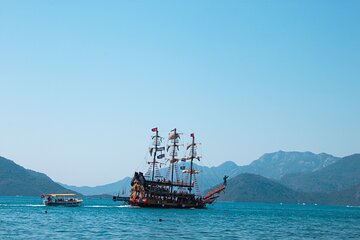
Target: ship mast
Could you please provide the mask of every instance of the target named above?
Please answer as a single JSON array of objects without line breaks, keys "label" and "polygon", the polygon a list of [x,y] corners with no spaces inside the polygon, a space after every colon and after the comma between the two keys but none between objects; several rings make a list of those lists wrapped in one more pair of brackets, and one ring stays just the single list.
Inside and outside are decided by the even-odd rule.
[{"label": "ship mast", "polygon": [[[165,150],[165,147],[161,146],[160,146],[162,139],[162,138],[158,133],[158,128],[152,128],[151,131],[156,133],[154,134],[156,135],[152,136],[152,147],[149,148],[150,153],[151,154],[149,155],[153,157],[151,162],[150,160],[148,163],[150,165],[147,173],[146,176],[153,181],[155,180],[155,178],[160,176],[159,170],[156,165],[158,163],[157,159],[161,159],[166,155],[161,152]],[[157,152],[161,151],[160,155],[157,155]],[[155,171],[157,171],[157,175],[156,176]],[[150,172],[152,172],[151,174],[150,176]]]},{"label": "ship mast", "polygon": [[[172,130],[171,130],[169,134],[168,139],[169,140],[171,144],[167,145],[167,151],[171,150],[170,151],[170,158],[168,159],[170,162],[169,171],[171,171],[171,173],[170,180],[172,184],[174,181],[174,172],[176,167],[176,163],[177,163],[179,159],[175,158],[177,157],[177,151],[179,147],[178,142],[179,144],[179,140],[178,140],[180,137],[178,132],[177,134],[177,130],[176,128]],[[171,193],[173,190],[173,185],[171,185]]]},{"label": "ship mast", "polygon": [[154,152],[152,166],[153,167],[152,172],[152,181],[154,181],[155,172],[156,156],[158,144],[158,129],[156,128],[151,129],[156,131],[155,140],[155,145],[154,150],[155,150]]},{"label": "ship mast", "polygon": [[[173,182],[174,174],[174,165],[175,161],[176,147],[177,146],[176,143],[176,129],[175,127],[174,132],[175,138],[173,142],[172,157],[171,166],[172,164],[172,168],[171,172],[172,170],[171,177],[171,182]],[[171,186],[171,191],[173,190],[173,186]]]},{"label": "ship mast", "polygon": [[192,137],[191,151],[190,168],[190,183],[189,191],[191,194],[192,186],[191,188],[192,184],[193,167],[193,162],[195,150],[195,137],[193,132],[190,136]]},{"label": "ship mast", "polygon": [[[191,133],[190,136],[192,138],[192,142],[189,144],[188,144],[186,149],[190,151],[188,156],[185,156],[185,158],[183,158],[183,161],[190,160],[190,169],[183,170],[183,173],[189,174],[190,176],[190,180],[188,188],[188,191],[191,193],[193,187],[196,187],[196,179],[194,174],[198,174],[200,172],[194,169],[194,162],[193,164],[194,159],[196,159],[200,161],[201,156],[198,156],[197,153],[197,145],[201,143],[195,143],[195,137],[194,133]],[[194,186],[193,183],[193,178],[194,180]],[[198,188],[197,191],[199,191]]]}]

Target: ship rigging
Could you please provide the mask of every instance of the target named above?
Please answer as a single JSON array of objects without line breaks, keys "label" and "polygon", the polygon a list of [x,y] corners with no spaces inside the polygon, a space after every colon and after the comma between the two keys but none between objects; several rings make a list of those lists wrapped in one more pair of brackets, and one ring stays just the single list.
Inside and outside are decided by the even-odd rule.
[{"label": "ship rigging", "polygon": [[[195,140],[195,133],[190,134],[191,139],[191,143],[187,144],[186,149],[186,154],[183,158],[179,158],[179,149],[184,146],[180,142],[180,134],[176,128],[170,131],[167,144],[163,147],[164,138],[159,135],[158,128],[153,128],[152,143],[149,149],[149,153],[152,161],[148,161],[149,167],[148,171],[144,174],[141,172],[135,172],[134,176],[131,183],[130,197],[113,196],[113,201],[124,201],[133,206],[148,207],[177,208],[204,208],[208,204],[214,203],[218,198],[220,193],[225,190],[226,184],[226,177],[224,177],[224,183],[208,193],[203,197],[200,191],[196,176],[200,172],[194,168],[194,160],[200,161],[201,157],[197,153],[197,148],[199,144]],[[165,177],[162,176],[158,166],[169,163]],[[181,176],[178,171],[179,167],[179,162],[188,163],[180,167]],[[196,189],[195,194],[192,188]]]}]

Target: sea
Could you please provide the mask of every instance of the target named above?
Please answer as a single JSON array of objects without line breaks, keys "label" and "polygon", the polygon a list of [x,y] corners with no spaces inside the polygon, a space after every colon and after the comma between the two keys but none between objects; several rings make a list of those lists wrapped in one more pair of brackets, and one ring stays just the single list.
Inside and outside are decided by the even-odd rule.
[{"label": "sea", "polygon": [[204,209],[152,209],[131,207],[127,205],[107,199],[85,198],[82,206],[73,208],[65,207],[47,207],[43,205],[42,200],[38,197],[0,197],[0,239],[150,239],[154,240],[161,239],[173,240],[178,239],[360,239],[360,207],[346,207],[336,206],[276,204],[254,203],[235,203],[219,202]]}]

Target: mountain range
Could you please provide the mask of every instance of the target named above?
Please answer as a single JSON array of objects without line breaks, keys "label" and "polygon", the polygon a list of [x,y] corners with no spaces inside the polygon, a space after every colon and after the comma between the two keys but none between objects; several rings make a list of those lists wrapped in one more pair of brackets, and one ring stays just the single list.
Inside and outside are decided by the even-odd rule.
[{"label": "mountain range", "polygon": [[[200,190],[204,192],[223,181],[223,176],[226,175],[231,178],[243,173],[252,173],[276,180],[280,180],[285,175],[293,173],[304,173],[313,172],[328,166],[338,161],[340,158],[325,153],[317,154],[309,152],[289,152],[279,151],[277,152],[265,154],[248,165],[240,166],[231,161],[227,161],[216,167],[209,167],[195,164],[195,169],[199,170],[201,174],[198,175],[198,181]],[[62,184],[61,185],[67,188],[81,193],[85,195],[89,195],[108,194],[113,195],[125,189],[125,194],[128,194],[129,186],[127,178],[126,178],[119,181],[101,186],[91,187],[79,187]],[[159,170],[162,176],[166,175],[168,169],[164,168]],[[185,168],[189,168],[189,164],[185,164]]]},{"label": "mountain range", "polygon": [[333,164],[334,163],[341,159],[325,153],[315,154],[311,152],[291,152],[277,151],[279,152],[265,154],[258,159],[252,162],[248,165],[243,166],[239,166],[237,172],[236,170],[235,175],[242,173],[251,173],[260,175],[269,178],[279,180],[284,176],[288,174],[297,173],[303,173],[314,172],[321,169]]},{"label": "mountain range", "polygon": [[108,184],[93,187],[85,186],[81,186],[81,187],[70,185],[59,183],[59,184],[65,188],[70,189],[73,191],[75,191],[87,196],[94,195],[103,195],[101,194],[114,195],[121,194],[128,195],[130,186],[131,179],[130,177],[126,177],[126,178],[120,180],[116,182]]},{"label": "mountain range", "polygon": [[[248,165],[239,166],[233,162],[229,161],[215,167],[196,165],[196,169],[201,170],[198,178],[201,190],[208,190],[221,183],[224,175],[230,176],[225,194],[221,196],[220,201],[245,201],[295,203],[310,203],[344,205],[360,205],[360,154],[356,154],[342,158],[323,153],[319,154],[308,152],[289,152],[279,151],[265,154]],[[44,193],[55,192],[63,193],[68,192],[78,192],[84,195],[96,195],[107,194],[112,195],[120,193],[128,194],[131,177],[127,177],[111,184],[93,187],[80,187],[56,183],[44,174],[23,168],[10,160],[0,157],[0,195],[39,195]],[[166,169],[161,169],[162,174],[166,175]]]},{"label": "mountain range", "polygon": [[45,193],[74,193],[74,191],[67,189],[56,183],[52,180],[45,174],[26,169],[18,165],[12,161],[2,157],[0,157],[0,195],[5,196],[12,196],[16,195],[29,196],[38,196]]},{"label": "mountain range", "polygon": [[[221,196],[221,200],[226,201],[246,201],[295,203],[311,203],[339,205],[360,205],[360,154],[353,154],[353,155],[337,159],[331,164],[327,164],[317,169],[295,173],[286,173],[278,180],[268,178],[258,175],[246,173],[242,173],[229,180],[225,194]],[[270,157],[265,161],[272,161]],[[275,155],[284,153],[274,153]],[[316,166],[316,164],[311,165]]]},{"label": "mountain range", "polygon": [[310,192],[331,192],[343,190],[351,187],[356,185],[360,183],[360,154],[355,154],[350,156],[342,158],[333,164],[315,171],[311,172],[303,172],[288,174],[282,177],[280,181],[283,184],[291,188],[299,191]]}]

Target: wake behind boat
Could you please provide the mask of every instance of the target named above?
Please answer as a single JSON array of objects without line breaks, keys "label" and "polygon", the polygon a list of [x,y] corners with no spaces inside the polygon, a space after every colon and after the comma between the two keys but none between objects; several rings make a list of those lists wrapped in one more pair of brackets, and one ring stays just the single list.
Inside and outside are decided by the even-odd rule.
[{"label": "wake behind boat", "polygon": [[46,195],[42,195],[41,198],[45,198],[43,201],[46,206],[58,206],[71,207],[75,207],[80,206],[83,201],[83,200],[75,198],[76,194],[44,194]]},{"label": "wake behind boat", "polygon": [[[204,196],[202,196],[198,185],[196,176],[200,172],[194,169],[193,161],[196,160],[200,161],[201,156],[197,155],[197,148],[199,144],[195,142],[195,135],[191,133],[191,143],[186,146],[186,152],[185,157],[181,158],[178,157],[179,146],[183,146],[179,143],[180,135],[175,128],[169,133],[167,146],[162,146],[163,138],[159,136],[157,127],[151,130],[156,134],[152,136],[152,145],[149,150],[152,161],[148,161],[149,169],[145,175],[141,172],[135,172],[134,176],[131,182],[130,196],[114,196],[113,201],[123,201],[132,206],[147,207],[172,208],[204,208],[207,204],[211,204],[215,202],[221,192],[225,190],[227,176],[224,176],[224,183]],[[158,165],[166,164],[169,163],[168,170],[165,177],[161,176]],[[164,158],[167,151],[168,158]],[[182,174],[180,175],[178,169],[180,168]],[[190,163],[185,166],[186,162]]]}]

